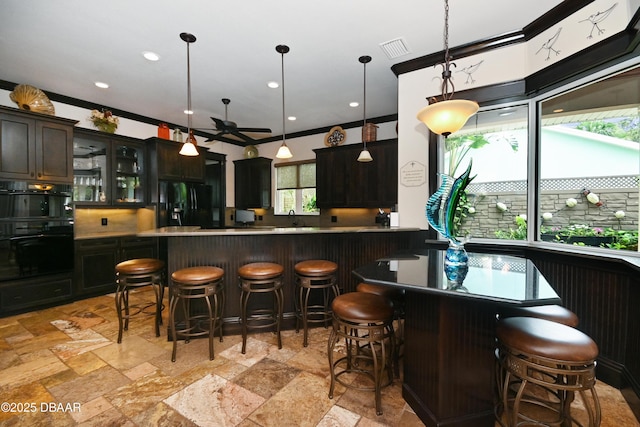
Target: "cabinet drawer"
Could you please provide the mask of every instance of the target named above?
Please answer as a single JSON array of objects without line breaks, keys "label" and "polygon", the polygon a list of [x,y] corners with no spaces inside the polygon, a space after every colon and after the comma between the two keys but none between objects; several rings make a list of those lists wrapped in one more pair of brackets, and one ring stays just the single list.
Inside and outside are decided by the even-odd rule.
[{"label": "cabinet drawer", "polygon": [[4,288],[0,290],[0,308],[3,310],[15,310],[39,305],[44,303],[64,300],[71,297],[72,291],[72,279],[59,279],[61,280],[48,281],[40,283],[26,284],[18,284]]},{"label": "cabinet drawer", "polygon": [[80,251],[84,251],[112,249],[117,249],[119,244],[117,238],[102,238],[99,239],[76,240],[75,244],[76,248],[76,252]]}]

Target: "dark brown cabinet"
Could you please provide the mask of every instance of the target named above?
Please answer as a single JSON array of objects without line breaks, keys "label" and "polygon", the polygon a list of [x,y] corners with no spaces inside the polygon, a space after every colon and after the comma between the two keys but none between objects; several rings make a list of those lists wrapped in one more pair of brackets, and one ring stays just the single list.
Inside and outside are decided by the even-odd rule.
[{"label": "dark brown cabinet", "polygon": [[72,296],[72,281],[71,274],[66,274],[50,275],[26,280],[22,280],[14,282],[5,282],[0,285],[0,315],[6,315],[14,313],[27,311],[31,309],[44,306],[53,305],[70,300]]},{"label": "dark brown cabinet", "polygon": [[317,207],[322,208],[362,208],[391,207],[397,203],[398,162],[397,139],[368,143],[368,148],[373,158],[372,162],[361,163],[357,161],[358,156],[363,147],[361,143],[313,150],[316,154],[316,189]]},{"label": "dark brown cabinet", "polygon": [[158,138],[149,138],[153,143],[156,162],[158,180],[179,181],[203,182],[205,178],[205,155],[208,149],[198,147],[199,156],[185,156],[178,154],[183,144]]},{"label": "dark brown cabinet", "polygon": [[260,157],[240,160],[234,161],[235,193],[235,207],[240,209],[259,208],[267,209],[271,207],[271,169],[272,159]]},{"label": "dark brown cabinet", "polygon": [[115,265],[122,261],[135,258],[157,258],[158,254],[157,239],[147,238],[139,238],[134,236],[77,240],[75,244],[75,289],[77,295],[97,295],[115,291]]},{"label": "dark brown cabinet", "polygon": [[73,128],[76,121],[4,107],[0,107],[0,179],[31,181],[38,181],[71,184],[73,177]]}]

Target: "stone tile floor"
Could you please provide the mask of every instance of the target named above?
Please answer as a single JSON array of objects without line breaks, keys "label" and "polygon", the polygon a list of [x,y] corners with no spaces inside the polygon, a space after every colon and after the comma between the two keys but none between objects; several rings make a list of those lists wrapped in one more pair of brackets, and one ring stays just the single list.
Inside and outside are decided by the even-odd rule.
[{"label": "stone tile floor", "polygon": [[[0,412],[0,426],[258,426],[423,426],[401,395],[401,381],[397,380],[383,391],[383,415],[375,416],[373,393],[338,387],[333,400],[328,398],[329,372],[326,351],[328,331],[323,328],[311,329],[309,347],[302,347],[302,336],[294,331],[283,331],[283,348],[278,351],[274,334],[251,334],[245,356],[240,353],[241,340],[239,336],[225,336],[223,342],[215,341],[215,360],[209,361],[207,340],[199,339],[187,343],[179,342],[176,363],[170,362],[172,343],[167,341],[166,326],[158,338],[153,332],[153,317],[141,314],[133,318],[121,344],[117,344],[117,321],[112,294],[52,308],[0,319],[0,402],[7,402]],[[602,402],[603,426],[640,426],[618,390],[601,383],[597,387]],[[143,290],[131,295],[131,303],[152,300],[151,292]]]}]

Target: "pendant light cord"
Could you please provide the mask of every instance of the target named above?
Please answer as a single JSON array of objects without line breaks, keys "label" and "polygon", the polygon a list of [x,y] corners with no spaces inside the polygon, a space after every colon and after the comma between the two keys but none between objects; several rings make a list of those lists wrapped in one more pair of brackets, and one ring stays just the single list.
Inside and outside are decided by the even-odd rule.
[{"label": "pendant light cord", "polygon": [[190,65],[190,43],[191,42],[187,41],[187,104],[188,114],[187,112],[188,119],[188,123],[187,138],[189,138],[192,125],[192,117],[193,113],[191,107],[191,88]]},{"label": "pendant light cord", "polygon": [[281,53],[281,74],[282,96],[282,135],[283,145],[285,142],[286,137],[285,134],[285,87],[284,64],[284,53],[287,53],[283,50],[279,53]]},{"label": "pendant light cord", "polygon": [[440,64],[443,68],[442,75],[442,95],[443,101],[451,100],[455,91],[454,85],[451,79],[452,75],[450,68],[451,65],[456,66],[455,63],[450,63],[449,45],[448,41],[449,35],[449,4],[448,0],[445,0],[445,10],[444,31],[443,35],[444,41],[444,63]]}]

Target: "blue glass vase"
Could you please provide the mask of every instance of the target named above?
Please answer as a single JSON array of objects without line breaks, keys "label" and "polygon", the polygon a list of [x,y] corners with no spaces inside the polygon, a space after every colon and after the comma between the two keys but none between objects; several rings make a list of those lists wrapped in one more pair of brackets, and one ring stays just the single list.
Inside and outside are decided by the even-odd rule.
[{"label": "blue glass vase", "polygon": [[445,274],[449,282],[449,288],[460,288],[467,274],[468,270],[468,255],[462,243],[451,241],[445,255],[444,268]]}]

